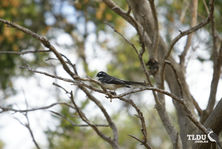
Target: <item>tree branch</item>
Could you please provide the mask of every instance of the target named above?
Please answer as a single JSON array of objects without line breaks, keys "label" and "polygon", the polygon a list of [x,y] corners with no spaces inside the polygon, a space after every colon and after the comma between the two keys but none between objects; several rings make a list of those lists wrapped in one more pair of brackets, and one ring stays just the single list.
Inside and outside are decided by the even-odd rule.
[{"label": "tree branch", "polygon": [[51,104],[47,106],[45,106],[33,108],[21,110],[8,107],[6,107],[0,106],[1,111],[0,112],[0,113],[7,112],[14,112],[25,113],[35,111],[41,110],[45,110],[55,106],[58,105],[64,105],[71,108],[75,109],[73,106],[68,104],[69,103],[61,102],[57,102],[52,104]]},{"label": "tree branch", "polygon": [[[105,136],[101,131],[98,131],[100,130],[96,127],[97,126],[91,123],[90,122],[85,115],[79,108],[75,102],[72,91],[70,94],[70,98],[73,104],[76,109],[77,112],[82,120],[88,124],[99,136],[110,144],[113,148],[114,149],[119,149],[118,144],[115,143],[118,143],[113,141],[115,140],[113,140],[109,137]],[[109,124],[110,128],[112,126],[113,128],[113,125],[110,126],[110,124]]]},{"label": "tree branch", "polygon": [[209,23],[210,23],[211,19],[212,19],[214,4],[214,0],[211,0],[209,4],[210,6],[210,13],[206,19],[202,22],[195,26],[191,27],[191,28],[184,31],[181,31],[180,34],[173,39],[169,47],[169,49],[166,55],[165,54],[165,59],[168,59],[169,55],[170,57],[171,51],[172,51],[174,46],[183,36],[188,35],[198,30],[203,27]]},{"label": "tree branch", "polygon": [[216,95],[218,87],[218,85],[220,78],[222,62],[222,41],[220,41],[220,46],[219,50],[218,55],[215,55],[214,62],[213,77],[211,82],[211,86],[209,99],[208,101],[207,108],[205,109],[205,113],[206,114],[202,115],[201,120],[203,122],[205,121],[207,117],[213,110],[215,103],[216,99]]},{"label": "tree branch", "polygon": [[19,30],[27,34],[32,36],[34,38],[38,40],[47,48],[54,53],[61,63],[64,69],[73,79],[77,79],[76,75],[71,71],[64,60],[60,54],[56,49],[46,38],[46,37],[41,36],[34,32],[26,28],[19,25],[6,20],[0,18],[0,22],[1,22]]},{"label": "tree branch", "polygon": [[[145,75],[149,85],[152,87],[152,84],[150,79],[149,72],[148,72],[145,64],[142,57],[145,51],[145,44],[148,48],[151,43],[149,40],[146,40],[150,38],[149,37],[145,31],[145,29],[143,27],[138,25],[138,26],[135,27],[139,35],[139,38],[142,50],[139,54],[138,51],[135,46],[120,33],[118,32],[114,29],[115,33],[116,32],[127,41],[132,48],[134,49],[138,56]],[[173,144],[176,144],[176,147],[174,148],[181,148],[181,143],[179,138],[178,140],[178,136],[176,130],[172,124],[168,115],[165,109],[161,103],[160,102],[154,90],[153,92],[154,98],[157,104],[157,106],[156,104],[157,110],[164,125],[164,126],[166,129],[172,140]],[[135,9],[137,8],[133,7],[133,11],[136,12]],[[143,23],[140,23],[144,25],[144,17],[143,19]],[[149,54],[152,54],[152,52],[149,52]],[[130,4],[129,7],[131,8]],[[119,14],[118,12],[115,13]],[[143,13],[145,12],[140,12]],[[137,9],[139,9],[138,7]],[[138,19],[139,21],[139,18]]]},{"label": "tree branch", "polygon": [[156,9],[154,2],[154,0],[149,0],[150,5],[151,7],[152,13],[154,20],[154,27],[155,29],[153,43],[153,48],[152,46],[154,53],[154,59],[157,60],[158,53],[159,39],[159,26],[157,14]]},{"label": "tree branch", "polygon": [[[70,123],[73,127],[91,127],[89,125],[85,124],[76,124],[71,120],[67,118],[63,115],[57,112],[53,111],[50,110],[50,112],[59,117],[65,120]],[[101,124],[93,124],[97,127],[109,127],[109,125]]]},{"label": "tree branch", "polygon": [[49,50],[27,50],[18,52],[14,51],[0,51],[0,54],[12,54],[21,55],[33,53],[37,53],[44,52],[42,53],[49,52],[51,51]]},{"label": "tree branch", "polygon": [[67,82],[73,83],[77,83],[76,82],[70,79],[61,77],[51,74],[50,74],[46,72],[34,70],[30,68],[27,66],[22,66],[19,68],[26,69],[31,72],[45,75],[46,76],[57,79]]},{"label": "tree branch", "polygon": [[138,25],[136,21],[135,21],[133,17],[130,16],[129,12],[127,12],[122,9],[116,4],[111,0],[103,0],[104,3],[111,9],[116,13],[119,15],[125,20],[129,23],[136,28],[139,28],[137,27]]},{"label": "tree branch", "polygon": [[[182,67],[184,67],[185,59],[186,56],[189,49],[191,45],[192,37],[192,35],[194,34],[190,33],[187,38],[186,44],[182,53],[180,56],[180,63]],[[197,16],[198,4],[198,0],[192,0],[192,5],[191,3],[192,7],[191,5],[192,9],[191,7],[192,11],[192,14],[191,25],[189,26],[194,27],[197,23]]]},{"label": "tree branch", "polygon": [[27,111],[25,114],[24,112],[24,115],[26,119],[27,123],[26,124],[22,123],[19,119],[15,118],[20,124],[27,128],[31,136],[32,140],[35,145],[35,146],[37,149],[41,149],[37,141],[34,136],[33,132],[30,126],[30,123]]},{"label": "tree branch", "polygon": [[143,141],[136,137],[132,135],[128,135],[139,142],[143,145],[148,149],[152,149],[151,148],[148,144],[144,144],[144,141]]},{"label": "tree branch", "polygon": [[142,112],[141,111],[133,101],[134,100],[129,99],[129,100],[122,97],[118,97],[120,100],[125,102],[129,104],[136,110],[138,114],[138,118],[140,119],[142,129],[141,127],[141,131],[144,137],[143,136],[143,140],[138,141],[141,142],[147,149],[151,149],[150,145],[148,143],[147,136],[147,132],[146,128],[145,119]]}]

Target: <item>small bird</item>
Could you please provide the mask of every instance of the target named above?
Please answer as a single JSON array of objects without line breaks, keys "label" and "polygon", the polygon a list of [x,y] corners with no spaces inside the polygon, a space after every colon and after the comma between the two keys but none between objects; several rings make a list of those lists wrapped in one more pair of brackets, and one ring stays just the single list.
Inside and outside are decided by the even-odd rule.
[{"label": "small bird", "polygon": [[128,81],[119,79],[109,75],[106,73],[102,71],[98,72],[100,73],[97,73],[96,77],[98,77],[98,79],[107,89],[114,90],[118,88],[125,87],[130,88],[132,84],[133,85],[137,85],[146,86],[146,83],[144,82],[140,82]]}]

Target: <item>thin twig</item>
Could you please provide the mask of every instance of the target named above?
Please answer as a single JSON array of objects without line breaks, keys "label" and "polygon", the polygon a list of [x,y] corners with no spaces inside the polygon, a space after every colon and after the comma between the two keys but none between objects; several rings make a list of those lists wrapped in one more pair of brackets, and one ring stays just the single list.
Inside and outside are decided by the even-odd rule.
[{"label": "thin twig", "polygon": [[102,112],[106,119],[109,125],[112,130],[113,134],[113,139],[111,145],[116,144],[117,146],[118,140],[118,133],[117,128],[115,124],[112,120],[107,111],[98,99],[97,99],[91,94],[90,93],[87,89],[81,86],[78,87],[86,94],[88,98],[96,104]]},{"label": "thin twig", "polygon": [[[87,124],[76,124],[71,120],[67,118],[65,118],[67,117],[57,112],[49,110],[51,111],[49,112],[51,112],[57,116],[65,120],[71,124],[72,126],[77,127],[91,127]],[[97,127],[109,127],[109,125],[101,124],[93,124]]]},{"label": "thin twig", "polygon": [[[92,90],[100,93],[104,93],[109,97],[113,96],[112,95],[104,86],[104,85],[97,81],[93,79],[89,78],[82,78],[78,76],[78,79],[75,79],[80,81],[74,81],[70,79],[66,78],[65,78],[51,74],[50,74],[46,72],[34,70],[30,68],[27,66],[21,66],[21,68],[26,69],[27,69],[32,72],[35,73],[42,74],[52,78],[54,78],[67,82],[69,82],[75,85],[80,85],[88,88]],[[97,84],[98,85],[103,89],[101,90],[99,89],[87,84],[81,81],[86,81]]]},{"label": "thin twig", "polygon": [[166,55],[165,54],[165,59],[168,59],[169,55],[170,57],[171,51],[172,51],[174,46],[177,42],[178,41],[184,36],[192,33],[198,30],[208,24],[212,18],[213,12],[214,8],[213,10],[214,0],[211,0],[209,6],[210,4],[210,13],[206,19],[197,25],[194,26],[189,29],[185,30],[186,31],[181,31],[180,34],[173,39],[169,47],[169,49]]},{"label": "thin twig", "polygon": [[158,88],[152,87],[146,87],[137,89],[127,92],[126,92],[115,96],[114,94],[112,98],[119,98],[132,94],[140,92],[147,90],[155,91],[162,94],[166,95],[174,99],[179,102],[181,102],[181,100],[176,96],[169,92]]},{"label": "thin twig", "polygon": [[28,114],[29,113],[25,113],[25,116],[27,120],[27,124],[23,125],[29,130],[29,132],[34,143],[37,149],[40,149],[40,147],[37,141],[34,136],[33,132],[31,128],[29,119]]},{"label": "thin twig", "polygon": [[74,99],[73,94],[71,91],[70,95],[70,99],[76,109],[77,112],[82,120],[90,126],[99,136],[110,144],[114,149],[118,149],[118,145],[116,144],[114,144],[113,140],[109,137],[108,137],[104,134],[93,124],[89,121],[85,115],[80,109],[77,105]]},{"label": "thin twig", "polygon": [[107,23],[104,24],[106,24],[111,28],[112,28],[114,32],[115,32],[123,38],[134,50],[138,55],[138,51],[139,51],[134,44],[130,41],[122,34],[114,28],[114,27]]},{"label": "thin twig", "polygon": [[[180,34],[175,37],[172,41],[169,47],[168,51],[165,56],[164,61],[168,59],[170,56],[174,46],[181,38],[194,32],[198,30],[206,25],[210,23],[211,19],[212,19],[213,11],[214,0],[211,0],[209,4],[210,6],[210,13],[209,13],[207,18],[203,21],[197,25],[192,27],[191,28],[184,31],[180,31]],[[164,78],[166,63],[164,62],[162,66],[160,74],[161,74],[161,85],[163,89],[164,87]]]},{"label": "thin twig", "polygon": [[206,3],[206,0],[202,0],[206,11],[209,16],[210,12]]},{"label": "thin twig", "polygon": [[[192,37],[193,33],[190,33],[187,38],[186,44],[182,53],[180,56],[180,63],[183,68],[184,66],[185,60],[186,54],[187,56],[188,51],[190,48],[192,40]],[[192,3],[192,15],[191,24],[190,26],[192,27],[196,25],[197,21],[197,14],[198,4],[198,0],[193,0]]]},{"label": "thin twig", "polygon": [[19,51],[21,52],[13,51],[0,51],[0,54],[12,54],[21,55],[35,53],[41,53],[50,52],[50,50],[27,50],[23,51]]},{"label": "thin twig", "polygon": [[30,122],[28,117],[28,113],[25,113],[24,115],[26,119],[27,123],[25,124],[18,119],[17,118],[13,118],[16,120],[22,125],[26,128],[27,128],[31,136],[32,140],[35,145],[35,146],[37,149],[41,149],[37,141],[34,136],[33,132],[30,126]]},{"label": "thin twig", "polygon": [[135,27],[136,28],[138,28],[138,24],[135,20],[129,13],[130,12],[127,12],[122,9],[111,0],[103,0],[104,3],[111,9],[116,13],[118,14],[123,18],[129,23]]},{"label": "thin twig", "polygon": [[27,34],[32,36],[34,38],[38,40],[47,48],[54,53],[59,60],[62,65],[64,69],[73,79],[77,79],[78,77],[71,71],[66,63],[60,54],[56,49],[48,40],[46,37],[38,35],[38,34],[32,31],[27,28],[21,26],[15,23],[13,23],[11,22],[0,18],[0,22],[1,22],[8,25],[9,26],[17,29]]},{"label": "thin twig", "polygon": [[0,113],[7,112],[14,112],[25,113],[35,111],[42,110],[46,110],[57,105],[64,105],[71,108],[75,109],[73,106],[68,104],[69,103],[61,102],[58,102],[51,104],[47,106],[38,107],[34,108],[26,109],[22,110],[16,109],[9,107],[0,106],[0,109],[3,111],[0,111]]},{"label": "thin twig", "polygon": [[136,137],[132,135],[128,135],[139,142],[143,145],[148,149],[152,149],[151,148],[148,144],[144,144],[144,142]]},{"label": "thin twig", "polygon": [[118,97],[120,100],[125,102],[129,104],[136,110],[138,114],[138,118],[140,119],[141,125],[141,131],[143,135],[143,140],[141,142],[147,149],[151,149],[151,148],[148,143],[147,136],[147,132],[146,128],[145,119],[142,112],[141,111],[133,101],[134,100],[128,99],[126,99],[122,97]]},{"label": "thin twig", "polygon": [[58,84],[54,82],[53,81],[53,85],[54,85],[59,88],[60,88],[64,91],[65,91],[66,94],[70,93],[65,89],[65,88]]},{"label": "thin twig", "polygon": [[61,77],[54,75],[50,74],[46,72],[34,70],[27,66],[20,66],[20,68],[25,69],[26,69],[31,72],[35,73],[42,74],[49,77],[58,79],[63,81],[72,83],[76,83],[76,82],[70,79]]},{"label": "thin twig", "polygon": [[68,59],[64,54],[60,54],[67,60],[67,63],[72,67],[74,72],[75,72],[76,75],[78,75],[76,68],[76,65],[75,64],[71,64],[73,63],[69,60],[71,59]]}]

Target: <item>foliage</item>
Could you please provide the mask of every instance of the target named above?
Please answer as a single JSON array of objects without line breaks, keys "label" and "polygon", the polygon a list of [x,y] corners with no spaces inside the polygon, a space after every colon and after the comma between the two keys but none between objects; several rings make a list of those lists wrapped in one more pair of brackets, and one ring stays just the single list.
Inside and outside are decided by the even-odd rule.
[{"label": "foliage", "polygon": [[[0,11],[0,17],[4,19],[10,20],[19,24],[27,27],[36,32],[44,35],[48,30],[47,26],[45,22],[43,7],[41,7],[40,3],[34,1],[26,0],[2,0],[0,3],[1,10]],[[22,57],[18,57],[17,55],[7,54],[0,54],[0,88],[5,90],[4,95],[9,95],[11,90],[12,92],[14,88],[13,85],[12,77],[21,75],[21,69],[18,69],[18,64],[23,65],[28,62],[32,65],[39,65],[44,64],[41,62],[45,54],[36,54],[32,55],[29,59]],[[33,41],[29,35],[26,35],[22,32],[14,29],[0,23],[0,39],[1,51],[12,51],[16,52],[33,49],[34,50],[40,49],[40,45],[39,42]]]}]

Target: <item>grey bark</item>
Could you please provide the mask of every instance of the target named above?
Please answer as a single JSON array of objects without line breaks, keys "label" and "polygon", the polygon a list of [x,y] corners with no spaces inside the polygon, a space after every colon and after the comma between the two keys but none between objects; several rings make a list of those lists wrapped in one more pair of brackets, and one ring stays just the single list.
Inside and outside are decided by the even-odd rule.
[{"label": "grey bark", "polygon": [[[190,111],[194,114],[194,108],[192,100],[192,97],[185,79],[184,72],[184,70],[180,67],[179,66],[171,56],[168,60],[170,61],[175,68],[175,69],[178,74],[178,75],[180,82],[177,81],[175,74],[171,67],[167,66],[166,65],[165,72],[165,77],[170,89],[173,94],[179,97],[184,100]],[[152,15],[150,6],[147,0],[128,0],[128,2],[132,10],[133,14],[135,18],[140,24],[144,29],[150,38],[152,42],[153,36],[155,34],[154,25],[154,20]],[[180,129],[180,136],[182,141],[183,147],[187,149],[191,148],[191,144],[187,142],[187,134],[192,133],[195,128],[193,123],[187,118],[186,113],[183,108],[182,106],[175,102],[174,101],[175,108],[176,106],[178,120]],[[163,65],[164,58],[166,53],[168,49],[166,45],[166,44],[161,37],[159,37],[160,39],[158,47],[158,62]],[[148,48],[148,52],[151,58],[153,53],[155,53],[151,47],[151,43],[146,43],[146,47]],[[168,133],[171,138],[172,142],[176,142],[175,140],[175,136],[176,130],[172,131],[174,132],[173,134],[167,131]],[[159,115],[160,115],[162,122],[164,119],[160,112]],[[173,144],[174,148],[176,148],[176,144]],[[156,80],[157,83],[160,80]],[[159,78],[161,77],[157,77],[155,78]],[[171,137],[174,136],[174,138]],[[159,75],[161,74],[156,74]]]}]

